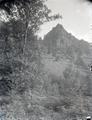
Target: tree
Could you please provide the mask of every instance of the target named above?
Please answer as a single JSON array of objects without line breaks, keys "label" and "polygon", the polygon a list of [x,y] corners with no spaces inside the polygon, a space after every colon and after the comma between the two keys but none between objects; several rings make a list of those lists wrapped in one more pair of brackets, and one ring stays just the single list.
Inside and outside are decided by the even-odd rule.
[{"label": "tree", "polygon": [[[37,42],[37,38],[35,34],[38,29],[39,29],[40,25],[47,21],[59,18],[60,17],[59,15],[49,16],[50,12],[51,12],[46,6],[44,1],[42,0],[2,0],[0,3],[1,12],[3,12],[4,11],[7,18],[7,20],[3,19],[2,23],[3,23],[1,28],[0,31],[2,38],[0,38],[0,44],[2,40],[4,42],[2,47],[1,45],[1,51],[0,55],[5,56],[2,61],[0,66],[0,70],[2,65],[6,67],[3,67],[3,71],[5,71],[5,69],[9,71],[5,65],[9,66],[11,69],[11,71],[6,74],[4,72],[2,76],[4,77],[4,84],[6,82],[8,86],[12,88],[11,91],[13,90],[18,94],[19,94],[22,100],[21,103],[22,101],[23,108],[27,116],[27,117],[31,114],[27,112],[29,110],[28,105],[31,104],[32,106],[32,103],[28,102],[28,101],[29,91],[33,92],[32,91],[36,86],[40,84],[41,80],[40,78],[42,78],[40,72],[41,74],[41,70],[39,70],[40,56],[39,48]],[[12,81],[11,84],[8,85],[7,80]],[[3,61],[8,61],[6,62],[2,63],[4,62]],[[27,94],[28,96],[26,96],[26,92]],[[4,15],[2,18],[5,17]],[[3,82],[1,83],[2,85],[3,83]]]},{"label": "tree", "polygon": [[[33,79],[36,79],[38,70],[37,63],[38,65],[38,58],[40,57],[37,57],[39,53],[37,42],[36,43],[37,39],[35,36],[36,31],[39,30],[40,25],[47,21],[56,19],[62,17],[59,15],[50,16],[51,10],[49,10],[45,4],[45,1],[43,0],[19,0],[2,0],[0,3],[1,13],[3,9],[7,18],[7,21],[3,21],[2,29],[0,30],[3,35],[2,39],[5,41],[4,44],[5,47],[1,49],[4,49],[4,57],[5,55],[4,61],[9,61],[5,64],[12,67],[12,78],[15,78],[15,80],[13,79],[15,81],[19,83],[15,83],[20,87],[18,88],[21,88],[20,85],[22,86],[29,85],[29,81],[31,83],[31,87],[33,86],[32,83]],[[17,76],[19,78],[16,80]],[[9,73],[8,76],[10,75]],[[4,75],[5,77],[5,74]]]},{"label": "tree", "polygon": [[[21,39],[22,41],[23,53],[24,53],[27,41],[28,34],[29,30],[31,34],[37,33],[36,32],[38,29],[39,31],[39,26],[45,22],[51,20],[56,19],[61,17],[61,16],[57,14],[53,16],[50,16],[51,10],[49,10],[45,4],[45,1],[39,0],[26,0],[28,1],[20,0],[21,1],[15,0],[10,0],[12,1],[6,0],[2,0],[0,3],[0,8],[6,11],[7,19],[8,17],[9,22],[11,22],[13,27],[13,33],[14,37],[17,37]],[[21,27],[16,27],[17,25]]]}]

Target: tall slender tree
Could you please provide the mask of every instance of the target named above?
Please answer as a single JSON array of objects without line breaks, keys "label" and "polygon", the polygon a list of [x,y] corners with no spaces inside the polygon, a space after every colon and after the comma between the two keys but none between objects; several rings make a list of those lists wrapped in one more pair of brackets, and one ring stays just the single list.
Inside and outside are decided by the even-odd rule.
[{"label": "tall slender tree", "polygon": [[[36,31],[39,30],[40,25],[47,21],[54,20],[58,18],[61,18],[61,16],[57,14],[53,16],[50,16],[51,10],[47,8],[47,7],[45,4],[45,0],[5,0],[1,0],[0,2],[0,6],[1,12],[4,12],[5,13],[2,18],[4,18],[3,20],[3,24],[2,29],[5,25],[5,27],[2,31],[2,33],[4,32],[3,40],[5,41],[5,46],[4,55],[7,57],[3,59],[9,62],[7,63],[9,66],[11,65],[13,76],[12,75],[13,81],[15,78],[16,84],[20,87],[18,87],[19,89],[24,86],[27,85],[29,85],[29,81],[31,83],[31,87],[33,87],[33,83],[36,78],[38,74],[37,73],[38,69],[37,68],[37,56],[39,52],[38,53],[38,48],[36,42],[37,38],[35,36]],[[5,19],[5,15],[7,19],[6,21]],[[35,65],[34,63],[35,61]]]}]

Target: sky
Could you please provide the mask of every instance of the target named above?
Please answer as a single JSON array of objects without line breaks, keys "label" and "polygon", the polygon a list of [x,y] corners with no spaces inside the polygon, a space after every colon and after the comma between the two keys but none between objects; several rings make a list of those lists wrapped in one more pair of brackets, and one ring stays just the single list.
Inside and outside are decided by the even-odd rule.
[{"label": "sky", "polygon": [[45,24],[41,26],[41,28],[39,32],[39,36],[44,37],[44,35],[48,32],[55,26],[59,23],[63,25],[66,30],[70,33],[71,33],[76,37],[79,39],[83,39],[89,42],[92,42],[92,5],[90,5],[90,4],[86,2],[82,2],[82,0],[48,0],[46,3],[48,7],[49,8],[51,9],[53,14],[58,13],[62,15],[62,20],[60,19],[52,22],[46,23]]}]

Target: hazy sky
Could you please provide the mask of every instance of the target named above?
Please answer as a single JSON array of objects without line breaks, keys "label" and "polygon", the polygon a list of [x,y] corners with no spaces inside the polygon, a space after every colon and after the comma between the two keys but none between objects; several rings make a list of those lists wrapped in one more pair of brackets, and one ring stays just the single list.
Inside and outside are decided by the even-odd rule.
[{"label": "hazy sky", "polygon": [[89,4],[85,2],[80,2],[80,0],[48,0],[47,2],[47,6],[51,9],[53,13],[60,13],[62,15],[63,19],[61,20],[59,20],[45,24],[41,27],[40,34],[40,36],[44,36],[48,31],[52,29],[52,27],[56,26],[56,25],[58,22],[62,24],[67,31],[70,32],[78,38],[80,39],[84,39],[88,41],[88,42],[92,42],[92,5]]}]

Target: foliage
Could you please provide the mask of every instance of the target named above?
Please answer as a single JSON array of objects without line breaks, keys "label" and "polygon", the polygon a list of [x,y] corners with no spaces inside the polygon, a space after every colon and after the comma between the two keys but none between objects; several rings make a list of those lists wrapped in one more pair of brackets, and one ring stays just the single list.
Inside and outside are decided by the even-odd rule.
[{"label": "foliage", "polygon": [[39,72],[40,54],[38,47],[37,38],[35,35],[36,31],[39,30],[40,25],[47,21],[52,20],[54,20],[61,17],[61,16],[57,14],[53,16],[50,16],[51,10],[47,8],[46,4],[45,6],[45,1],[41,0],[17,0],[3,0],[1,1],[0,2],[0,9],[2,13],[4,11],[5,13],[3,17],[5,17],[6,14],[7,20],[3,19],[2,24],[0,27],[0,38],[1,44],[2,44],[0,49],[1,51],[1,56],[2,58],[0,62],[1,62],[0,72],[1,76],[8,77],[12,80],[12,88],[20,92],[21,93],[27,89],[32,89],[34,86],[34,82],[39,76],[38,74]]}]

